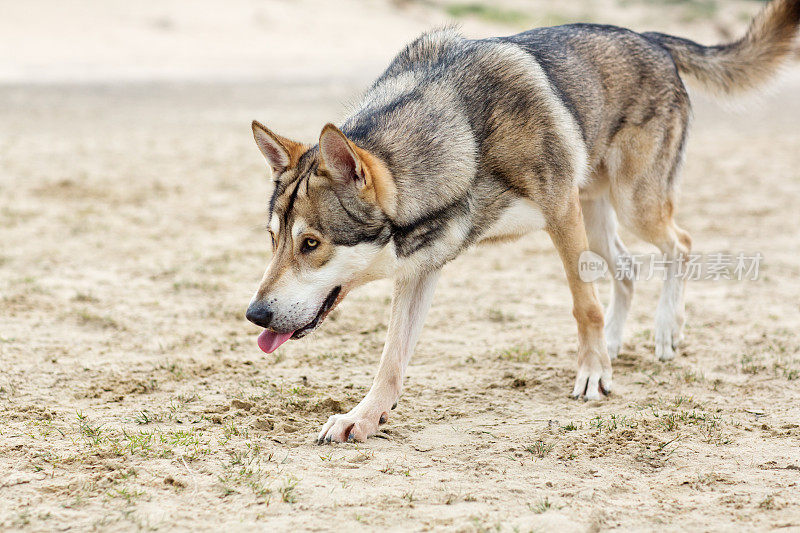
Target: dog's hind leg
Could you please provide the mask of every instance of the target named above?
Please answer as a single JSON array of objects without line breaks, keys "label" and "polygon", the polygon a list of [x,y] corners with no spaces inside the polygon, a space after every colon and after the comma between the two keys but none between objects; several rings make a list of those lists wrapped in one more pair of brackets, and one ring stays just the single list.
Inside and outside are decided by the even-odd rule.
[{"label": "dog's hind leg", "polygon": [[409,279],[397,279],[395,283],[388,332],[377,374],[369,391],[362,401],[348,413],[331,416],[319,434],[317,442],[343,442],[347,440],[363,441],[377,432],[379,425],[387,421],[389,411],[393,409],[399,398],[402,388],[404,375],[420,334],[431,303],[440,270],[425,272]]},{"label": "dog's hind leg", "polygon": [[677,193],[677,182],[684,149],[689,112],[688,100],[679,99],[676,104],[642,127],[630,127],[619,132],[608,159],[612,163],[609,173],[611,186],[610,197],[621,223],[640,237],[658,247],[665,259],[665,279],[655,316],[655,354],[662,361],[673,359],[683,335],[685,281],[680,274],[682,265],[691,250],[691,240],[688,234],[676,225],[673,218]]},{"label": "dog's hind leg", "polygon": [[665,255],[668,261],[668,270],[656,312],[655,354],[660,360],[665,361],[674,359],[677,347],[683,342],[683,330],[685,322],[685,290],[686,280],[679,275],[679,269],[688,258],[691,248],[691,239],[688,233],[676,225],[671,219],[669,224],[663,229],[661,236],[655,243]]},{"label": "dog's hind leg", "polygon": [[672,360],[675,356],[677,347],[682,340],[685,317],[684,302],[685,280],[681,274],[682,268],[691,250],[691,239],[687,232],[677,226],[673,219],[674,207],[674,190],[653,177],[667,173],[653,173],[633,176],[625,186],[618,186],[614,192],[615,206],[623,224],[643,239],[658,247],[663,256],[665,266],[664,273],[664,283],[655,316],[655,353],[657,358],[663,361]]},{"label": "dog's hind leg", "polygon": [[579,339],[578,358],[578,371],[572,395],[594,400],[611,391],[612,379],[612,370],[603,331],[604,317],[595,287],[592,283],[581,280],[579,273],[580,254],[589,249],[577,188],[570,193],[569,201],[563,209],[547,213],[547,230],[562,260],[573,299],[573,313],[577,322]]},{"label": "dog's hind leg", "polygon": [[[655,316],[655,356],[663,362],[675,358],[677,348],[683,340],[683,329],[685,321],[685,308],[684,297],[686,280],[680,273],[691,249],[691,238],[687,232],[678,227],[671,216],[660,219],[642,220],[637,226],[637,232],[643,238],[658,247],[664,257],[666,265],[664,282]],[[669,211],[673,210],[670,203]]]},{"label": "dog's hind leg", "polygon": [[590,249],[601,256],[609,266],[613,280],[613,291],[605,316],[605,334],[609,356],[612,360],[616,358],[621,348],[624,327],[634,291],[633,272],[625,266],[633,262],[625,259],[631,256],[618,234],[616,217],[608,197],[605,193],[590,199],[580,199]]},{"label": "dog's hind leg", "polygon": [[691,112],[688,95],[680,79],[674,73],[659,77],[663,85],[652,98],[639,106],[631,106],[615,126],[607,149],[601,160],[609,181],[609,198],[623,226],[659,248],[665,259],[665,282],[656,311],[655,338],[655,355],[663,361],[672,359],[682,336],[684,317],[683,293],[685,284],[680,272],[681,267],[691,247],[689,235],[675,224],[674,217],[680,169],[684,153]]}]

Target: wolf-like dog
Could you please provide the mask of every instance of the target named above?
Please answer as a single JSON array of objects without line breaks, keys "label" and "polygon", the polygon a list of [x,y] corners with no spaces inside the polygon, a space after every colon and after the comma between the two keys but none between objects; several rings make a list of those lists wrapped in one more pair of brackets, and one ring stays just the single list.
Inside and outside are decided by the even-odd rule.
[{"label": "wolf-like dog", "polygon": [[393,277],[394,287],[387,338],[375,379],[366,397],[348,413],[331,416],[318,435],[318,442],[364,441],[384,423],[400,398],[404,375],[422,328],[442,266],[473,244],[513,239],[537,229],[548,232],[562,260],[573,299],[573,313],[578,325],[577,373],[572,396],[596,401],[612,390],[612,360],[618,353],[633,292],[632,275],[613,280],[612,298],[605,315],[593,285],[579,276],[579,256],[590,249],[615,266],[629,254],[617,233],[617,222],[660,249],[670,264],[655,314],[655,355],[664,362],[675,357],[684,325],[684,282],[676,272],[692,245],[688,233],[675,224],[676,196],[691,114],[690,100],[681,76],[723,96],[763,86],[792,54],[800,17],[800,0],[774,0],[755,18],[745,36],[733,43],[710,47],[661,33],[639,33],[613,26],[578,24],[536,29],[513,36],[472,40],[449,28],[426,33],[407,46],[366,92],[352,114],[339,127],[327,123],[315,146],[281,137],[256,121],[252,125],[256,143],[270,165],[275,184],[268,207],[273,256],[245,316],[264,329],[257,343],[268,354],[290,338],[301,338],[316,328],[351,289],[378,278]]}]

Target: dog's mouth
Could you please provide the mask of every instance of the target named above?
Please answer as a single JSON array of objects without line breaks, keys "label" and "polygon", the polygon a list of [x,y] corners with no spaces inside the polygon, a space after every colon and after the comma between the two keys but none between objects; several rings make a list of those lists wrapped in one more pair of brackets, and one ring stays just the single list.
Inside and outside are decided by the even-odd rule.
[{"label": "dog's mouth", "polygon": [[317,328],[338,303],[340,302],[344,295],[341,292],[342,286],[337,286],[327,296],[314,319],[305,326],[297,330],[292,334],[291,338],[296,339],[301,338]]},{"label": "dog's mouth", "polygon": [[271,353],[284,343],[290,339],[298,339],[303,337],[318,327],[327,316],[344,297],[341,286],[337,286],[331,291],[323,302],[316,315],[309,323],[301,328],[293,331],[279,333],[266,329],[258,336],[258,345],[260,349],[266,353]]}]

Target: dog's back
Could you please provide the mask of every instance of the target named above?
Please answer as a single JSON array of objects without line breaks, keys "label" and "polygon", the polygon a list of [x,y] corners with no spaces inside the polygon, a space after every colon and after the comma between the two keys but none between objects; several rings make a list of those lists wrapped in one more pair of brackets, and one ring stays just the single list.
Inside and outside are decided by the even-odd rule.
[{"label": "dog's back", "polygon": [[563,101],[579,121],[590,156],[590,166],[594,168],[618,132],[627,125],[641,126],[659,118],[666,118],[674,110],[688,110],[688,97],[671,56],[664,47],[636,32],[613,26],[590,24],[574,24],[537,29],[502,39],[519,46],[536,58],[548,74]]}]

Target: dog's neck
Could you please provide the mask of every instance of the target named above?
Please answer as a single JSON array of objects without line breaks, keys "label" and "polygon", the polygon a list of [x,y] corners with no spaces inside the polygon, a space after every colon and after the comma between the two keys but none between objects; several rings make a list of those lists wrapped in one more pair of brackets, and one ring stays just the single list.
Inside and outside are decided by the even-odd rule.
[{"label": "dog's neck", "polygon": [[425,124],[424,128],[408,127],[411,117],[405,117],[401,114],[393,115],[391,121],[376,118],[377,111],[370,108],[357,113],[345,121],[342,130],[351,140],[381,160],[389,170],[396,189],[396,212],[389,217],[392,223],[400,230],[414,225],[421,219],[428,218],[446,210],[463,201],[476,172],[476,158],[474,149],[464,151],[463,146],[474,146],[472,135],[467,129],[457,140],[448,128],[434,121]]}]

